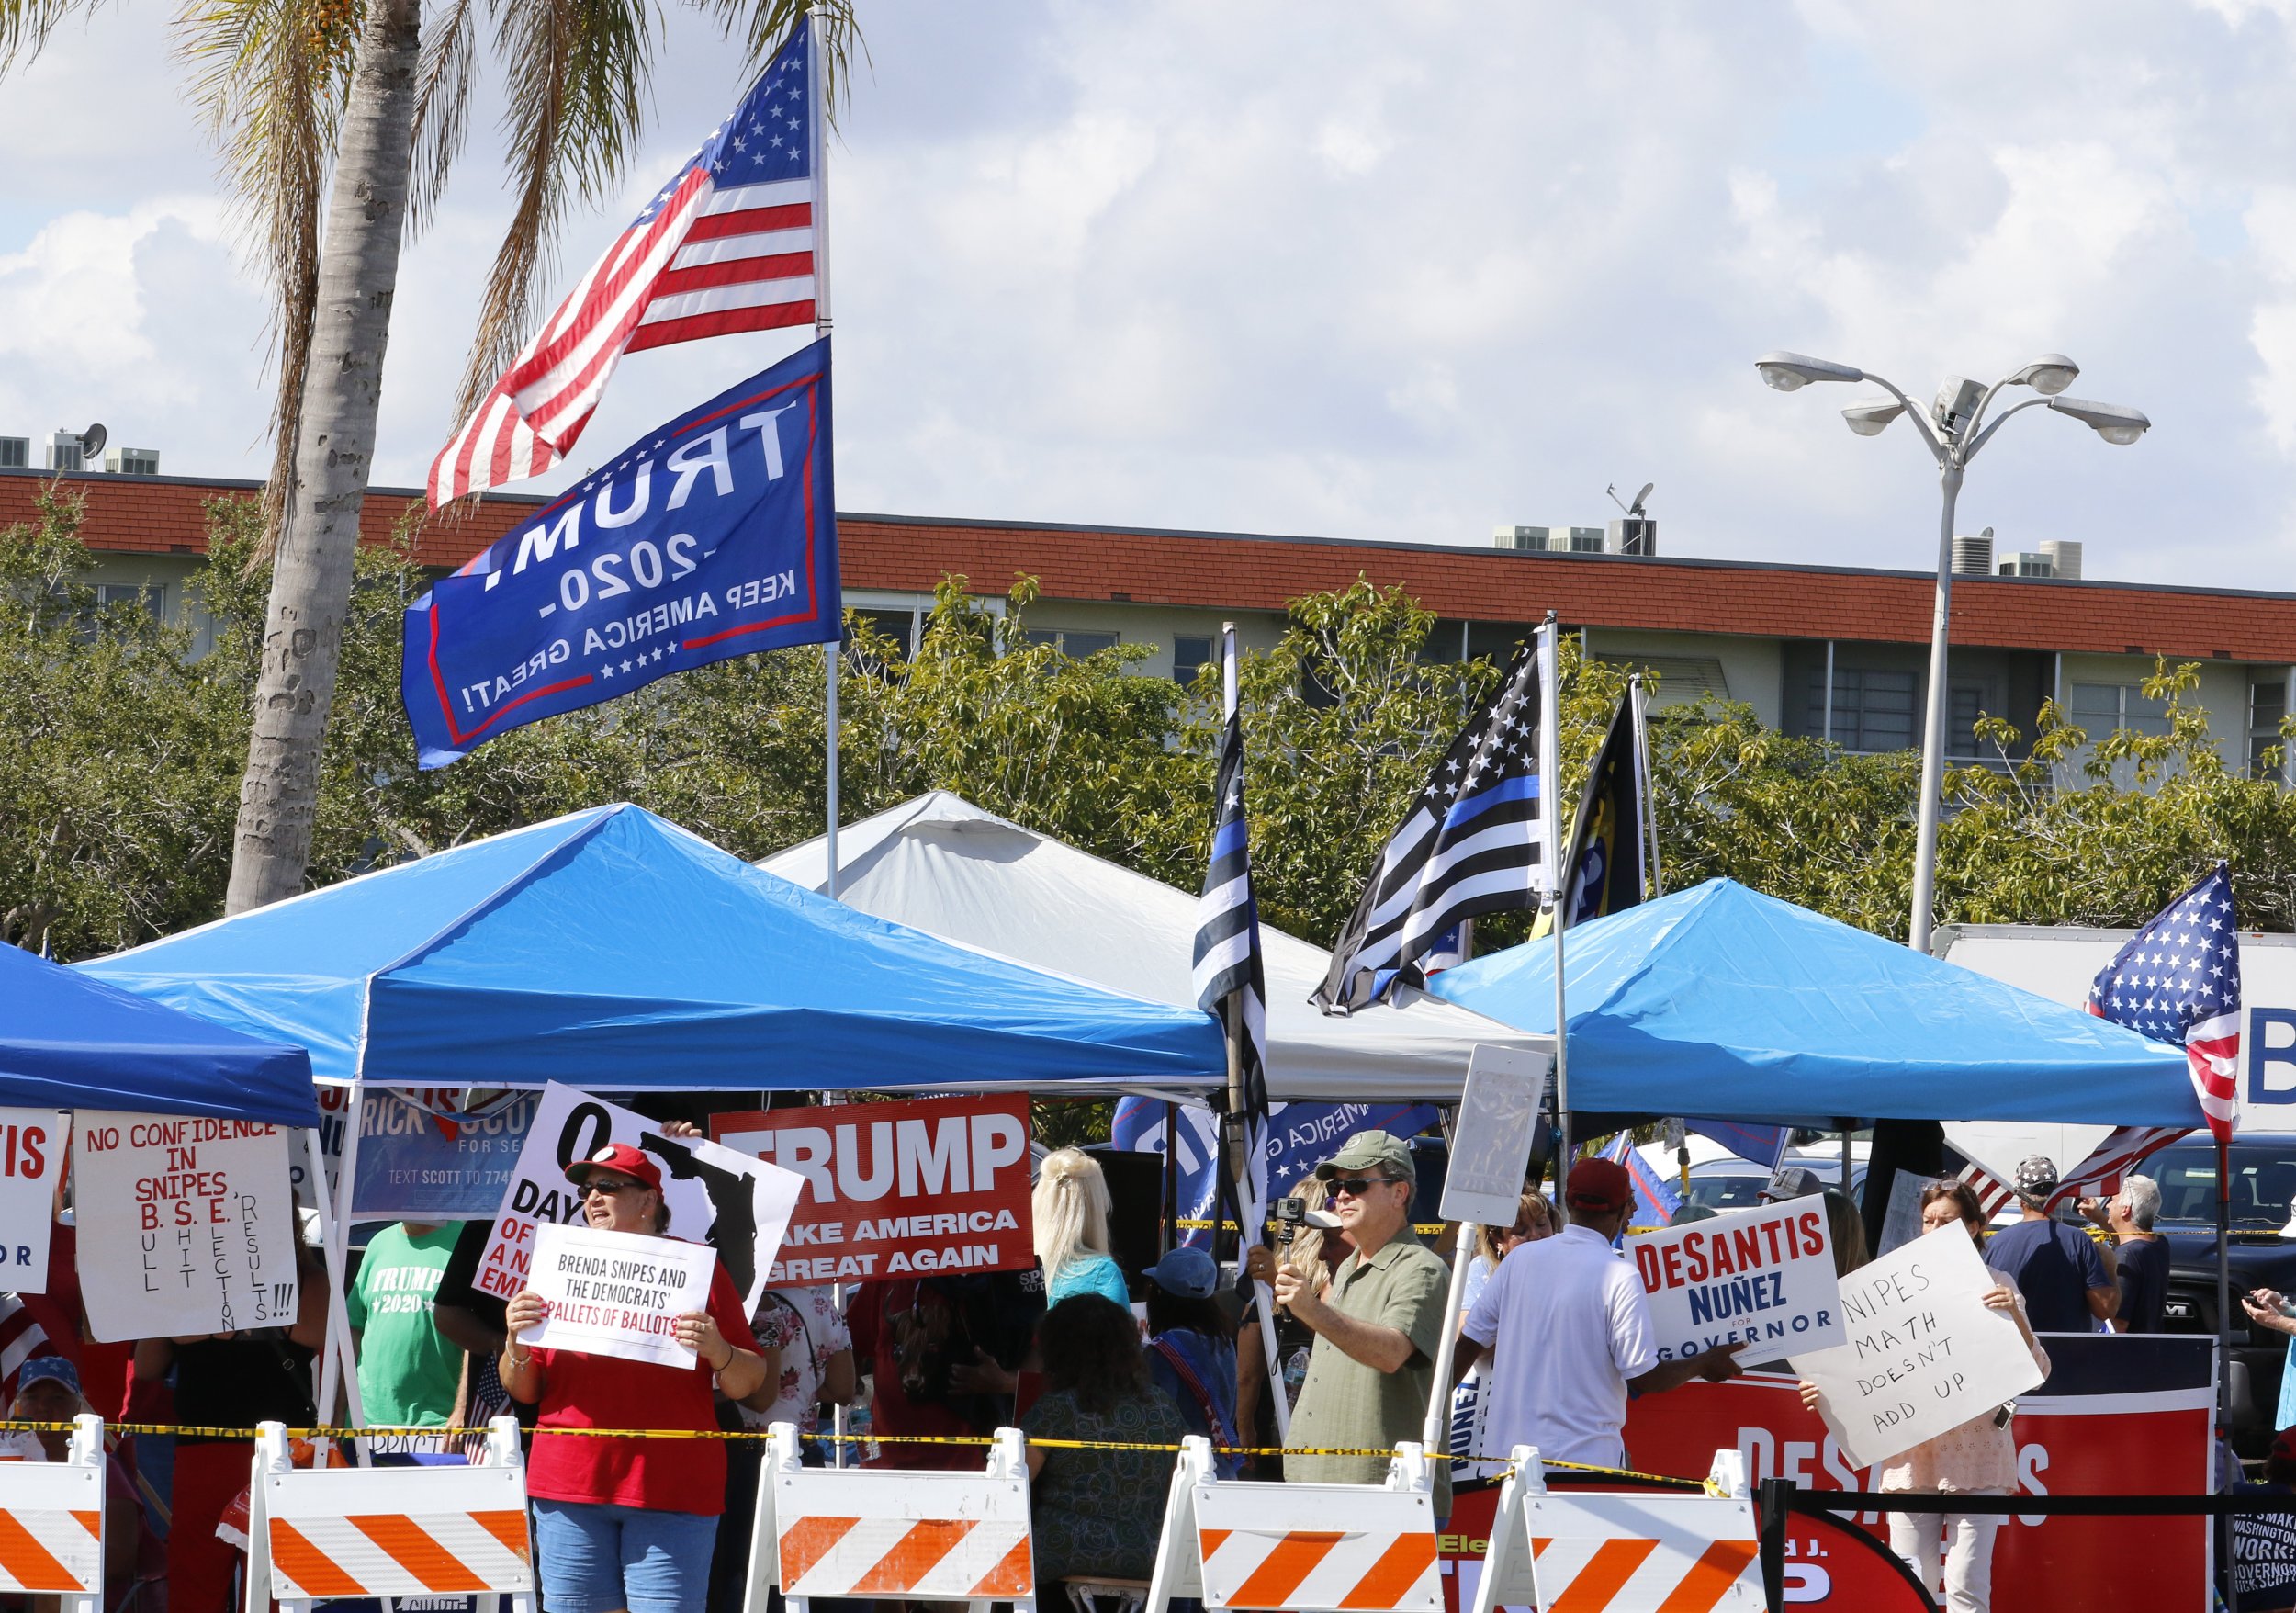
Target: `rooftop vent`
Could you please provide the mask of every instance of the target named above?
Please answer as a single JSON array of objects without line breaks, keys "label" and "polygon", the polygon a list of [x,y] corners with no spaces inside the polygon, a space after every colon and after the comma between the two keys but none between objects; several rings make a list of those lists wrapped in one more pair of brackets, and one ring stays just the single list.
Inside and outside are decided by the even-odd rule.
[{"label": "rooftop vent", "polygon": [[1658,552],[1657,519],[1647,516],[1630,516],[1610,521],[1607,526],[1607,544],[1610,552],[1625,556],[1655,557]]},{"label": "rooftop vent", "polygon": [[2053,562],[2054,577],[2062,580],[2080,580],[2083,575],[2083,543],[2076,540],[2043,540],[2040,551]]},{"label": "rooftop vent", "polygon": [[29,469],[30,442],[28,438],[0,436],[0,469]]},{"label": "rooftop vent", "polygon": [[60,430],[54,433],[47,448],[47,468],[52,471],[79,471],[84,468],[81,434],[68,430]]},{"label": "rooftop vent", "polygon": [[1501,548],[1536,552],[1597,554],[1604,552],[1605,536],[1602,527],[1568,526],[1501,525],[1494,529],[1494,546]]},{"label": "rooftop vent", "polygon": [[1998,576],[2024,579],[2049,579],[2056,575],[2053,558],[2045,553],[2034,552],[2013,552],[2000,557],[1998,568]]},{"label": "rooftop vent", "polygon": [[160,459],[159,450],[124,447],[108,452],[104,458],[105,470],[117,475],[154,477],[159,474]]},{"label": "rooftop vent", "polygon": [[1952,570],[1954,574],[1986,576],[1993,575],[1994,533],[1990,526],[1978,535],[1956,535],[1952,541]]}]

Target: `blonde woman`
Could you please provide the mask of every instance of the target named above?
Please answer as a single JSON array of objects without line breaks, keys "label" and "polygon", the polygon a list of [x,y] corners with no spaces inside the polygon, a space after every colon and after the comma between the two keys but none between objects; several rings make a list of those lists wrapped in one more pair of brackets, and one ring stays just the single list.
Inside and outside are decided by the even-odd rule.
[{"label": "blonde woman", "polygon": [[1071,1146],[1050,1153],[1041,1163],[1031,1205],[1035,1250],[1043,1267],[1048,1307],[1077,1293],[1097,1293],[1129,1310],[1131,1301],[1125,1279],[1109,1252],[1109,1223],[1111,1202],[1102,1167],[1091,1156]]}]

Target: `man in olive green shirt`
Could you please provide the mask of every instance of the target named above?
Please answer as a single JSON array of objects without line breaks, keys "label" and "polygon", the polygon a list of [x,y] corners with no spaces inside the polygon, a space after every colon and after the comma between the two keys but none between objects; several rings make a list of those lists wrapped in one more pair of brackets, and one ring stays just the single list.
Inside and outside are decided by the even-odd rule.
[{"label": "man in olive green shirt", "polygon": [[[1440,1259],[1418,1241],[1408,1220],[1416,1176],[1407,1144],[1381,1131],[1351,1136],[1316,1173],[1330,1187],[1329,1203],[1354,1248],[1320,1294],[1289,1264],[1277,1268],[1273,1284],[1277,1300],[1316,1336],[1286,1443],[1291,1447],[1390,1450],[1400,1441],[1421,1438],[1447,1296],[1448,1272]],[[1289,1482],[1378,1483],[1387,1476],[1388,1458],[1287,1455],[1283,1473]],[[1446,1516],[1450,1506],[1447,1460],[1435,1464],[1436,1511]]]}]

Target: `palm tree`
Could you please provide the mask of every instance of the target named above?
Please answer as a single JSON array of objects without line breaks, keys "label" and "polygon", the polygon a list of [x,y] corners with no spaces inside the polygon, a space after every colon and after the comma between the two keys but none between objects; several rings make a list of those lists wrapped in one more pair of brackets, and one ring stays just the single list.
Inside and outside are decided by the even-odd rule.
[{"label": "palm tree", "polygon": [[[235,913],[294,894],[303,884],[375,430],[401,241],[435,206],[464,142],[482,20],[471,0],[441,0],[426,48],[422,0],[192,0],[176,22],[196,94],[224,152],[229,185],[272,285],[277,380],[264,548],[274,570],[226,908]],[[463,388],[466,405],[483,393],[523,339],[568,203],[610,194],[641,130],[660,14],[644,0],[487,0],[517,202],[489,278]],[[810,8],[824,14],[825,71],[838,83],[853,25],[847,0],[693,0],[760,63]],[[0,0],[0,72],[38,51],[55,22],[96,0]]]}]

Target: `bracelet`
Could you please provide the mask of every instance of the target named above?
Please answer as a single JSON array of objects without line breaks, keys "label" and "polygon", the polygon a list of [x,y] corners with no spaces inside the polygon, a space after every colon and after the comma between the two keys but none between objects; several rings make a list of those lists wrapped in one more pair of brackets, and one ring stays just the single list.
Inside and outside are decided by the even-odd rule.
[{"label": "bracelet", "polygon": [[522,1355],[513,1349],[506,1348],[505,1352],[514,1370],[523,1370],[532,1363],[531,1350]]}]

